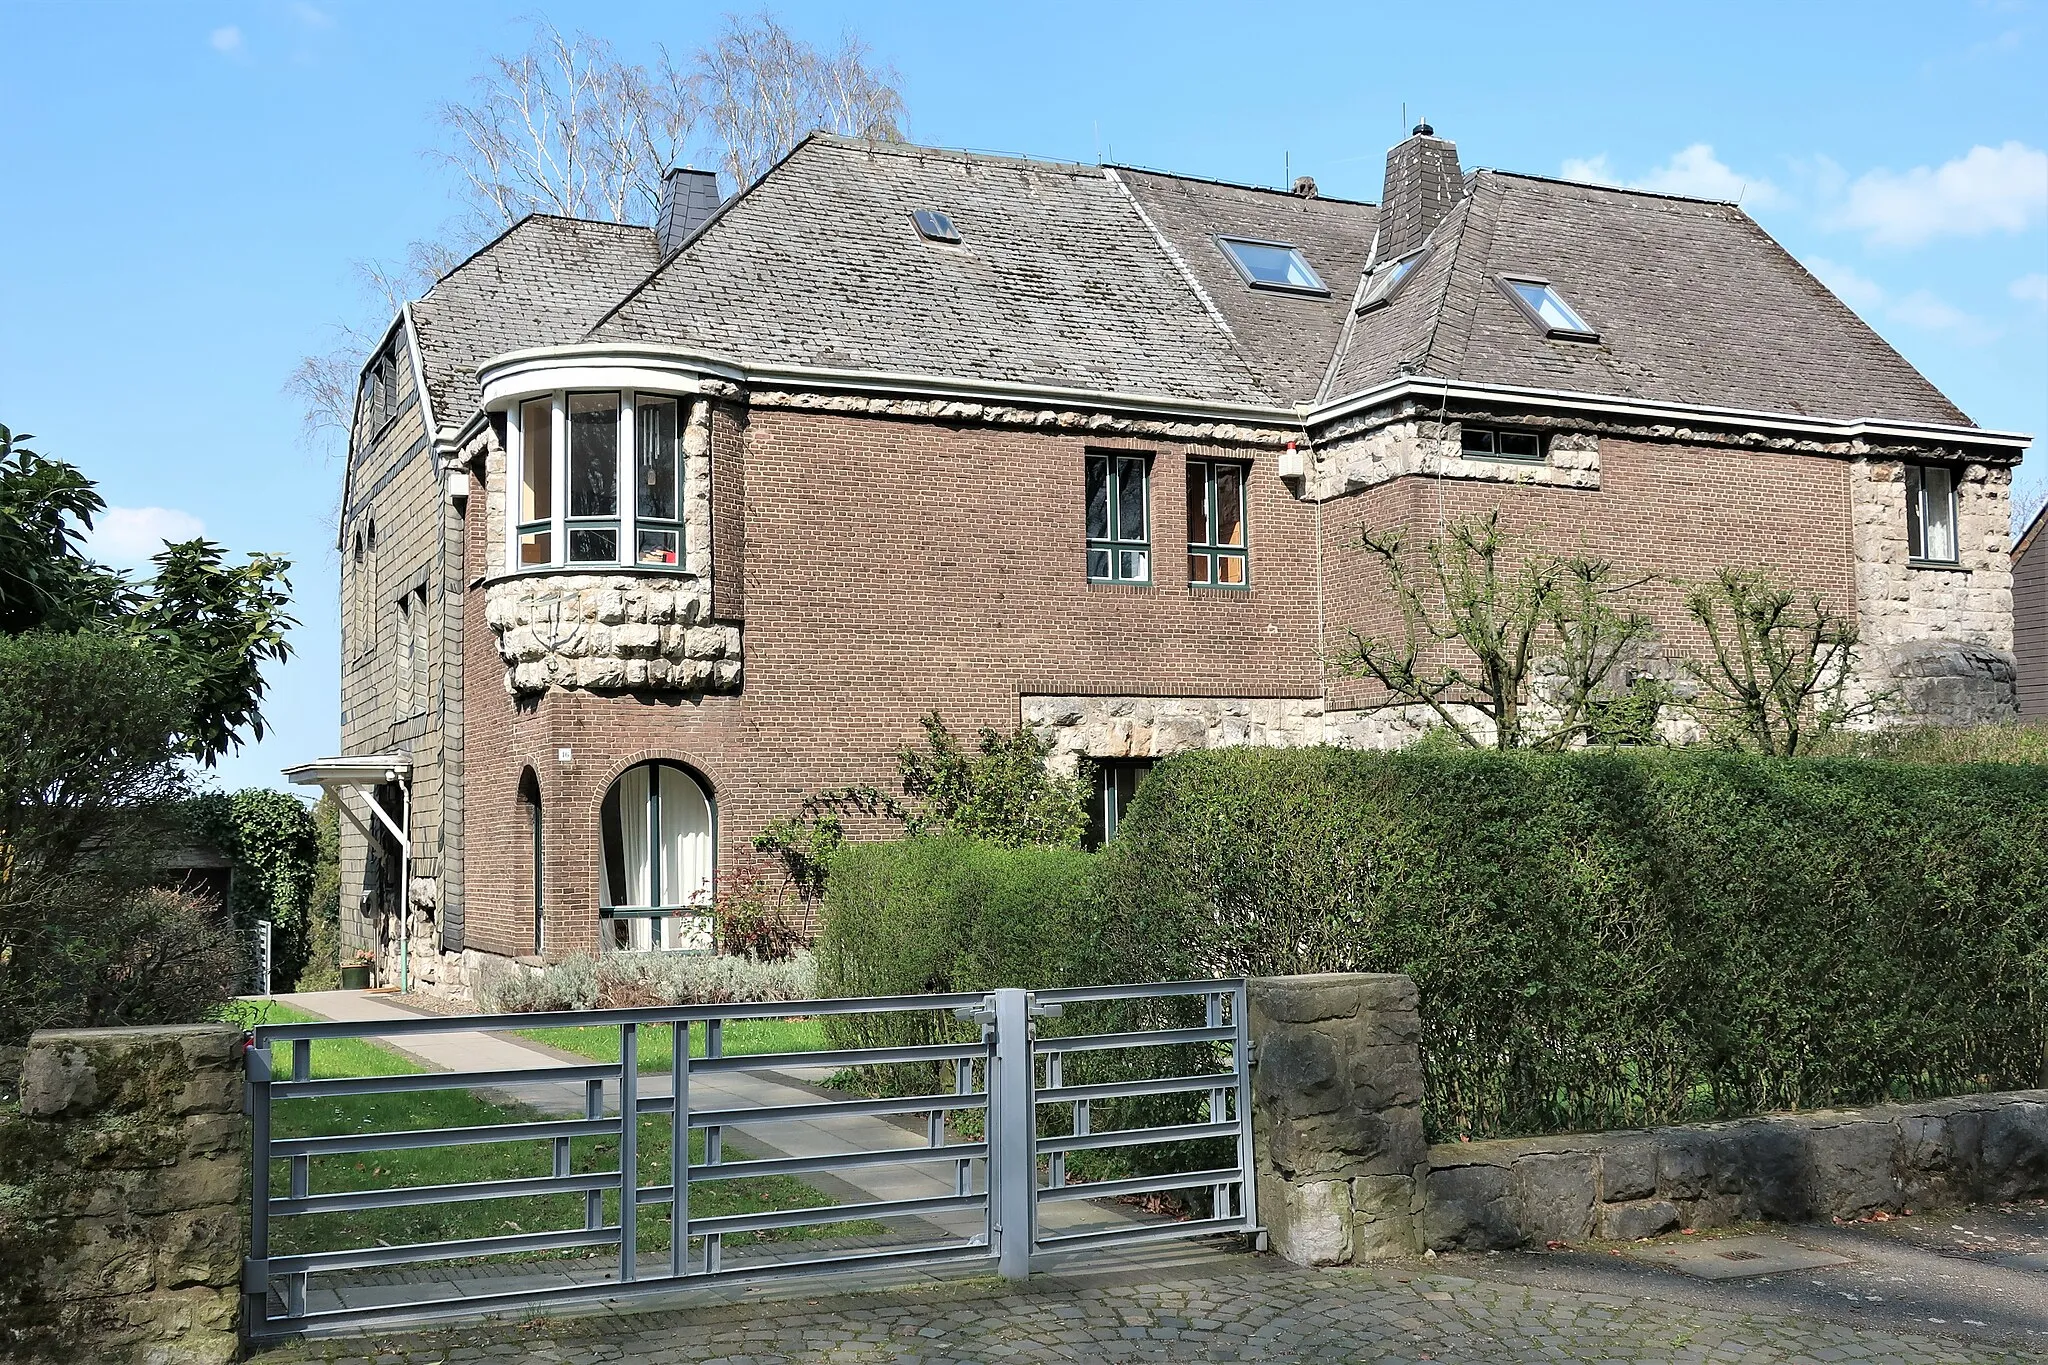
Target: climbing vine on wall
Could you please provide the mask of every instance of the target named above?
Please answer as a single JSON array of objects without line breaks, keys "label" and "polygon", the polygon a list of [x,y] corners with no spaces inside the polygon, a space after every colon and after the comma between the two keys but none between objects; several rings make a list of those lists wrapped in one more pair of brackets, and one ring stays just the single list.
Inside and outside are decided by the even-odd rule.
[{"label": "climbing vine on wall", "polygon": [[229,911],[237,927],[247,931],[264,918],[272,923],[272,989],[289,990],[307,966],[312,928],[310,910],[319,851],[318,826],[305,804],[287,793],[254,788],[228,794],[208,794],[191,802],[193,828],[231,859],[234,869]]}]

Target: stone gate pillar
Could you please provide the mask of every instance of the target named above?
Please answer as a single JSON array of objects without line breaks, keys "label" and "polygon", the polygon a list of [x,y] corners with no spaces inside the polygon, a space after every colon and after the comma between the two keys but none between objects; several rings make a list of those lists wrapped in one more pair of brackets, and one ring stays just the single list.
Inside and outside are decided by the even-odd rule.
[{"label": "stone gate pillar", "polygon": [[1258,1209],[1278,1254],[1304,1265],[1371,1261],[1419,1254],[1421,1201],[1428,1163],[1421,1111],[1423,1089],[1417,989],[1406,975],[1347,973],[1258,978],[1248,984],[1249,1023],[1253,1045],[1253,1116]]}]

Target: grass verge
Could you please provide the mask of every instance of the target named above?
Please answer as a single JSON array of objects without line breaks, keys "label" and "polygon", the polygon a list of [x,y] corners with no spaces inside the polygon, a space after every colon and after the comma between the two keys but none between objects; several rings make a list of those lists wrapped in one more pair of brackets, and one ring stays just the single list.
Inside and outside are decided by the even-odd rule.
[{"label": "grass verge", "polygon": [[[823,1050],[828,1046],[821,1020],[814,1018],[731,1020],[723,1025],[723,1053],[728,1056]],[[595,1025],[518,1031],[517,1036],[598,1061],[617,1062],[621,1050],[618,1027]],[[640,1028],[638,1038],[639,1071],[666,1072],[672,1064],[672,1029],[664,1025]],[[704,1056],[705,1029],[694,1026],[690,1032],[692,1057]]]}]

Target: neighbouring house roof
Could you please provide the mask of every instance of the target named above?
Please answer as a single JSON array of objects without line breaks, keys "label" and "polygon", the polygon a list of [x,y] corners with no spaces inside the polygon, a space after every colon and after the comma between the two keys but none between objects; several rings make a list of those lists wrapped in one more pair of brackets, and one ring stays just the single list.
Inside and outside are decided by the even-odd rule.
[{"label": "neighbouring house roof", "polygon": [[[1325,396],[1336,399],[1407,372],[1453,379],[1839,419],[1872,418],[1967,425],[1959,409],[1735,205],[1480,170],[1468,176],[1466,195],[1429,237],[1430,253],[1390,306],[1360,316],[1335,367]],[[1599,334],[1598,342],[1552,340],[1532,325],[1497,283],[1502,274],[1547,278]]]},{"label": "neighbouring house roof", "polygon": [[[1406,376],[1829,419],[1970,425],[1960,410],[1734,205],[1482,170],[1466,175],[1463,195],[1428,237],[1427,252],[1387,305],[1353,315],[1373,255],[1377,207],[1123,167],[1080,166],[815,135],[662,260],[649,229],[549,217],[528,218],[445,277],[413,309],[428,387],[441,421],[458,425],[477,409],[476,366],[505,351],[577,341],[671,344],[723,354],[745,365],[818,367],[1284,407],[1333,402]],[[1328,286],[1327,296],[1250,287],[1217,244],[1219,235],[1292,244]],[[1498,286],[1502,272],[1547,278],[1600,335],[1595,343],[1545,337]],[[911,221],[918,209],[941,210],[962,235],[958,246],[924,239]]]},{"label": "neighbouring house roof", "polygon": [[519,222],[441,279],[411,307],[426,384],[437,419],[459,426],[481,403],[474,374],[481,361],[512,350],[574,341],[657,265],[655,233],[647,227],[533,214]]}]

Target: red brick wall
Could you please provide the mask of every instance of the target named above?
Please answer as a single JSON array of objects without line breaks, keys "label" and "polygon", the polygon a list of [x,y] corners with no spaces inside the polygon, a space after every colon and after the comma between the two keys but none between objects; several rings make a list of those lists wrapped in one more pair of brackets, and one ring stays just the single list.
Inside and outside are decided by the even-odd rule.
[{"label": "red brick wall", "polygon": [[[750,414],[744,432],[744,476],[719,461],[738,451],[740,432],[722,417],[714,429],[714,600],[721,612],[745,607],[743,694],[687,698],[557,692],[517,705],[507,693],[481,591],[468,594],[467,941],[483,951],[531,952],[530,850],[517,794],[522,768],[532,765],[544,798],[551,954],[594,943],[599,801],[619,770],[644,757],[670,756],[699,770],[717,796],[720,865],[731,865],[765,824],[790,813],[805,792],[850,781],[892,785],[895,750],[918,734],[918,716],[936,706],[956,732],[1017,723],[1017,691],[1315,695],[1314,509],[1295,500],[1274,474],[1275,453],[990,429],[766,409]],[[1111,448],[1153,451],[1154,586],[1093,588],[1085,582],[1083,492],[1086,451]],[[1185,577],[1185,464],[1189,455],[1248,459],[1252,591],[1189,590]],[[470,518],[471,577],[483,573],[483,518]],[[744,556],[744,599],[719,581]]]},{"label": "red brick wall", "polygon": [[[1329,649],[1334,657],[1350,645],[1352,629],[1399,641],[1400,617],[1386,590],[1383,569],[1358,545],[1361,529],[1406,525],[1410,545],[1418,548],[1448,522],[1501,508],[1503,525],[1516,543],[1567,554],[1584,552],[1614,561],[1627,576],[1656,575],[1639,593],[1669,649],[1690,650],[1702,642],[1684,616],[1682,582],[1708,579],[1720,566],[1768,568],[1778,580],[1801,591],[1820,591],[1835,608],[1853,616],[1856,606],[1847,464],[1811,456],[1601,439],[1601,488],[1580,490],[1412,476],[1324,506],[1325,590]],[[1356,705],[1377,695],[1374,685],[1349,678],[1332,684],[1333,705]]]}]

